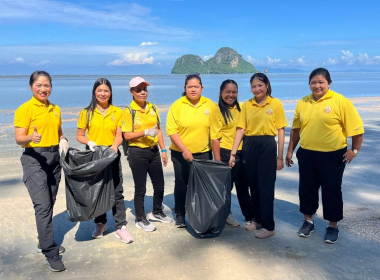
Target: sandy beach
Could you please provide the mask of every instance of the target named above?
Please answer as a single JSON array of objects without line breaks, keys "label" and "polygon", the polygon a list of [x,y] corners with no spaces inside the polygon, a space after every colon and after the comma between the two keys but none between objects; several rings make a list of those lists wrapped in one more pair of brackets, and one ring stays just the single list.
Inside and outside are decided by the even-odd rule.
[{"label": "sandy beach", "polygon": [[[338,244],[330,245],[323,242],[324,229],[327,224],[323,219],[321,205],[315,218],[316,232],[309,238],[301,238],[296,235],[304,217],[298,212],[298,166],[294,155],[294,166],[277,172],[275,209],[276,235],[265,240],[256,239],[253,232],[244,230],[244,219],[241,213],[234,189],[232,197],[232,214],[242,224],[236,228],[227,226],[222,235],[216,238],[206,239],[197,238],[189,225],[186,229],[178,229],[172,224],[155,223],[157,231],[148,233],[136,228],[133,201],[134,184],[127,161],[123,157],[124,193],[127,212],[128,228],[136,242],[126,245],[115,237],[114,221],[109,211],[108,216],[108,229],[103,239],[91,240],[91,234],[94,228],[93,221],[73,223],[67,220],[64,179],[62,180],[54,211],[55,240],[67,248],[62,258],[68,270],[60,273],[53,273],[49,271],[42,255],[35,252],[38,242],[33,207],[26,188],[22,181],[22,170],[20,162],[21,148],[15,144],[13,130],[13,110],[0,110],[0,114],[4,122],[0,122],[0,212],[3,216],[2,222],[3,228],[0,243],[0,279],[109,279],[113,278],[130,279],[259,279],[346,279],[380,279],[380,245],[380,146],[378,142],[380,131],[380,97],[351,98],[363,119],[365,131],[363,146],[357,158],[346,167],[343,183],[344,219],[339,225],[340,237]],[[81,108],[62,108],[64,131],[72,147],[84,149],[75,139],[77,117]],[[164,213],[173,217],[174,199],[173,194],[174,176],[171,160],[165,169],[165,182]],[[284,105],[289,125],[286,131],[285,151],[288,144],[290,127],[296,100],[285,100]],[[152,187],[148,179],[145,208],[148,213],[152,207]],[[169,106],[159,106],[161,117],[165,118]],[[171,141],[165,136],[167,148]]]}]

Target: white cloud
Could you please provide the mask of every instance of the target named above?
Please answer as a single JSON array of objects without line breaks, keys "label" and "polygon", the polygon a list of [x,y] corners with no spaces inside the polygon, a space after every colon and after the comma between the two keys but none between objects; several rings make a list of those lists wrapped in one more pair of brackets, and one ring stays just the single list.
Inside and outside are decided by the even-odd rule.
[{"label": "white cloud", "polygon": [[[99,5],[88,5],[72,3],[60,0],[51,1],[47,0],[18,0],[8,1],[0,0],[0,22],[33,22],[38,18],[40,23],[62,23],[77,26],[113,29],[119,29],[133,31],[139,31],[156,34],[165,35],[172,35],[169,37],[178,39],[192,37],[193,32],[177,27],[163,25],[158,17],[151,15],[152,11],[150,9],[137,4]],[[48,16],[42,17],[40,16],[48,14]]]},{"label": "white cloud", "polygon": [[213,57],[215,55],[205,55],[204,57],[203,55],[203,60],[206,61]]},{"label": "white cloud", "polygon": [[14,59],[9,62],[13,64],[21,63],[25,63],[25,59],[21,57],[18,57],[14,58]]},{"label": "white cloud", "polygon": [[41,65],[46,65],[50,64],[50,61],[46,60],[43,60],[37,63],[34,64],[38,66]]},{"label": "white cloud", "polygon": [[327,60],[328,61],[323,64],[326,65],[335,65],[339,63],[339,60],[336,58],[333,59],[329,57]]},{"label": "white cloud", "polygon": [[277,58],[272,58],[268,56],[263,59],[259,60],[254,58],[249,55],[247,55],[247,60],[256,66],[269,66],[273,67],[280,66],[285,66],[284,63],[281,62],[281,59]]},{"label": "white cloud", "polygon": [[143,42],[139,45],[141,46],[145,46],[158,45],[158,42]]},{"label": "white cloud", "polygon": [[153,64],[154,60],[153,56],[148,57],[148,53],[130,53],[128,54],[124,54],[122,58],[120,59],[118,59],[108,63],[108,65],[117,66],[134,65],[149,64]]},{"label": "white cloud", "polygon": [[342,54],[343,54],[341,58],[342,60],[342,62],[346,63],[348,65],[358,64],[361,65],[376,65],[380,64],[380,55],[370,56],[366,53],[360,53],[356,56],[352,53],[349,51],[341,50]]}]

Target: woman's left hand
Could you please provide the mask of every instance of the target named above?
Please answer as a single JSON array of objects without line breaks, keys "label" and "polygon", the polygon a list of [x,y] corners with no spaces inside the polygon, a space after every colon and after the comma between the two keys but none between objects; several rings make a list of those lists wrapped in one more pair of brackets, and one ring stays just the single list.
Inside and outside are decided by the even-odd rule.
[{"label": "woman's left hand", "polygon": [[167,165],[168,160],[167,153],[166,152],[162,152],[161,157],[162,159],[162,163],[165,168]]},{"label": "woman's left hand", "polygon": [[284,163],[283,159],[277,158],[277,170],[282,170],[284,167]]},{"label": "woman's left hand", "polygon": [[349,149],[343,156],[343,162],[347,163],[346,164],[351,162],[351,161],[358,155],[354,153],[352,149]]},{"label": "woman's left hand", "polygon": [[118,147],[116,145],[112,145],[110,148],[116,153],[118,153]]}]

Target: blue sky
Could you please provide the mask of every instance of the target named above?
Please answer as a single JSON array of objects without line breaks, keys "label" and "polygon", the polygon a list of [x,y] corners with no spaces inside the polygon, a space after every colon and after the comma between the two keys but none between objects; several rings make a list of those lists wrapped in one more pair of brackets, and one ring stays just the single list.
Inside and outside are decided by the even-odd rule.
[{"label": "blue sky", "polygon": [[83,0],[79,1],[17,0],[0,0],[0,75],[15,74],[28,74],[35,69],[43,69],[55,74],[168,74],[178,57],[189,53],[198,55],[205,59],[211,58],[220,47],[232,47],[259,69],[266,67],[279,68],[294,68],[308,70],[321,66],[333,70],[368,69],[380,69],[380,0],[349,1],[337,0],[269,1],[204,1],[190,0],[114,1]]}]

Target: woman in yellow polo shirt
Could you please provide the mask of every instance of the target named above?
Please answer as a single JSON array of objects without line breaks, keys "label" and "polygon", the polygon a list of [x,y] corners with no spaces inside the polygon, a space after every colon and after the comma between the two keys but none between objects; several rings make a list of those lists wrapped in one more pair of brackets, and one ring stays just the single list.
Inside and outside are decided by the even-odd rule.
[{"label": "woman in yellow polo shirt", "polygon": [[[254,97],[243,104],[241,113],[238,121],[236,134],[229,162],[231,167],[235,165],[237,149],[244,135],[245,136],[242,149],[242,159],[251,189],[251,196],[253,196],[254,218],[249,225],[249,230],[260,229],[255,235],[258,238],[267,238],[275,234],[275,227],[273,211],[274,203],[274,195],[276,176],[276,171],[284,168],[283,155],[286,121],[284,109],[280,100],[271,96],[271,86],[268,77],[262,73],[256,73],[250,78],[251,90]],[[275,137],[278,133],[278,152],[276,145]]]},{"label": "woman in yellow polo shirt", "polygon": [[[122,131],[125,139],[129,141],[128,157],[127,157],[132,173],[135,185],[134,200],[136,219],[136,227],[148,232],[154,231],[157,228],[149,222],[152,220],[167,223],[171,223],[172,219],[164,214],[162,209],[162,205],[164,193],[164,178],[162,165],[167,166],[167,155],[160,125],[160,119],[158,111],[155,105],[147,101],[149,83],[140,77],[134,77],[129,84],[130,92],[133,97],[131,104],[124,110],[122,120]],[[144,201],[146,190],[147,174],[149,174],[154,189],[153,200],[153,210],[146,215],[144,208]],[[160,157],[159,145],[162,153]]]},{"label": "woman in yellow polo shirt", "polygon": [[[302,237],[309,237],[311,233],[315,231],[314,224],[312,217],[317,211],[319,198],[318,193],[320,186],[322,190],[323,217],[330,222],[326,229],[324,239],[325,243],[334,243],[338,241],[339,233],[337,222],[343,219],[342,178],[346,163],[350,163],[357,155],[361,147],[364,132],[363,123],[357,111],[351,102],[340,94],[330,90],[331,79],[329,71],[323,68],[317,68],[310,73],[309,84],[312,93],[300,100],[296,107],[286,159],[286,166],[291,167],[293,153],[299,141],[300,146],[296,154],[299,166],[299,188],[300,212],[304,214],[305,221],[297,234]],[[347,149],[347,137],[352,137],[352,149]]]},{"label": "woman in yellow polo shirt", "polygon": [[181,228],[186,226],[185,221],[185,204],[190,167],[189,163],[194,159],[201,159],[212,160],[210,132],[210,116],[218,106],[211,100],[202,96],[201,95],[203,88],[200,76],[195,74],[186,76],[183,96],[172,104],[169,110],[167,118],[167,134],[171,139],[172,143],[170,147],[171,153],[171,158],[174,168],[175,178],[174,197],[175,201],[176,227]]},{"label": "woman in yellow polo shirt", "polygon": [[[221,83],[218,107],[212,114],[210,118],[210,134],[212,142],[212,149],[214,157],[214,160],[228,163],[230,158],[231,151],[236,132],[236,126],[241,110],[237,97],[238,97],[238,84],[233,80],[228,79]],[[233,187],[233,183],[235,183],[238,200],[243,214],[247,222],[249,222],[254,218],[253,205],[249,194],[247,176],[240,160],[241,156],[242,142],[238,148],[235,165],[231,172],[231,190]],[[227,219],[226,223],[233,226],[238,226],[241,224],[230,214]]]},{"label": "woman in yellow polo shirt", "polygon": [[48,100],[52,89],[52,80],[50,75],[44,71],[36,71],[30,76],[29,85],[33,95],[31,99],[22,105],[16,110],[14,121],[16,143],[25,149],[21,157],[21,161],[23,168],[23,180],[27,188],[34,207],[39,242],[37,251],[42,252],[45,256],[49,269],[55,272],[61,271],[66,268],[58,255],[66,250],[54,242],[54,236],[52,220],[53,212],[53,208],[55,203],[61,176],[60,154],[68,151],[68,143],[62,132],[61,112],[59,107]]},{"label": "woman in yellow polo shirt", "polygon": [[[123,179],[122,168],[120,160],[121,154],[117,147],[122,143],[121,126],[122,110],[112,105],[112,87],[110,82],[104,78],[100,78],[94,82],[92,93],[92,99],[90,105],[81,111],[78,122],[77,139],[80,143],[85,144],[90,150],[95,151],[96,146],[108,146],[118,154],[117,159],[112,164],[112,168],[115,191],[115,204],[112,209],[116,230],[115,237],[119,238],[122,242],[127,244],[133,242],[133,238],[128,232],[126,226],[127,225],[123,192]],[[96,227],[92,235],[94,239],[102,238],[106,228],[107,217],[106,213],[95,218]]]}]

